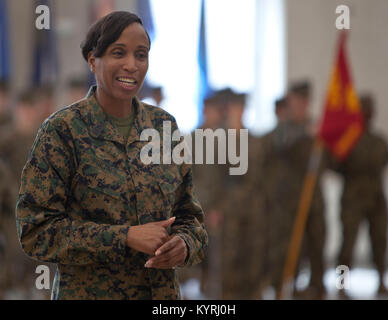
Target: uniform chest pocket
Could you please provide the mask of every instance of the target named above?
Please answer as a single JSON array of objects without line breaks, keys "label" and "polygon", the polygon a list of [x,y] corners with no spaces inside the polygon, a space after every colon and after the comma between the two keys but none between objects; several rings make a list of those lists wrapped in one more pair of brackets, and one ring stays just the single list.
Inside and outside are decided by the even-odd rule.
[{"label": "uniform chest pocket", "polygon": [[121,190],[126,187],[121,178],[108,171],[104,168],[98,167],[94,164],[86,164],[79,167],[77,172],[73,180],[72,194],[77,206],[81,210],[75,210],[82,219],[100,223],[115,224],[121,224],[131,220],[131,218],[128,214],[127,207],[126,193]]},{"label": "uniform chest pocket", "polygon": [[177,199],[178,193],[178,188],[183,182],[180,174],[176,166],[171,167],[167,168],[163,168],[163,166],[158,166],[156,169],[156,173],[158,177],[158,186],[166,205],[171,209],[172,209],[175,204],[179,199]]},{"label": "uniform chest pocket", "polygon": [[125,184],[125,179],[114,173],[114,170],[101,163],[87,163],[80,166],[74,179],[73,185],[74,185],[73,189],[77,199],[84,202],[87,201],[93,202],[94,201],[107,203],[111,203],[112,201],[125,200],[122,190],[123,184]]}]

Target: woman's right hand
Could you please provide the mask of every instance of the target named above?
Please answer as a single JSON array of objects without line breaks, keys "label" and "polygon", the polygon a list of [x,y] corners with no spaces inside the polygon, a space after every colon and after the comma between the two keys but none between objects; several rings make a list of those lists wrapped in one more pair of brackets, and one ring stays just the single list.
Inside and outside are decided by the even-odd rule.
[{"label": "woman's right hand", "polygon": [[130,227],[127,234],[126,245],[131,248],[136,250],[150,255],[154,255],[156,250],[166,242],[169,238],[166,228],[173,224],[175,220],[175,216],[167,220],[147,223],[143,225],[138,225]]}]

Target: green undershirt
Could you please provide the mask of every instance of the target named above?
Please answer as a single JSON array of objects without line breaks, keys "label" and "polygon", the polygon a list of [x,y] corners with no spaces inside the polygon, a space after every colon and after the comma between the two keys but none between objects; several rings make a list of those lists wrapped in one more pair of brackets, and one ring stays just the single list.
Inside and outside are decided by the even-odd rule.
[{"label": "green undershirt", "polygon": [[117,117],[107,114],[108,118],[119,131],[121,135],[125,137],[125,141],[127,141],[129,136],[130,131],[133,124],[134,118],[134,114],[132,111],[131,114],[125,117]]}]

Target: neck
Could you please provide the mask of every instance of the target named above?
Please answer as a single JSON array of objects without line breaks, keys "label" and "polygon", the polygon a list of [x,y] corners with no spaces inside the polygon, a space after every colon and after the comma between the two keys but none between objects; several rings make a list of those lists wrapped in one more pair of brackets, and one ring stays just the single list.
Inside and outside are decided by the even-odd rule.
[{"label": "neck", "polygon": [[110,96],[108,96],[98,87],[97,86],[96,94],[96,98],[99,104],[107,114],[108,114],[115,117],[125,117],[129,115],[131,113],[132,109],[132,104],[133,98],[124,101],[119,99],[116,99]]}]

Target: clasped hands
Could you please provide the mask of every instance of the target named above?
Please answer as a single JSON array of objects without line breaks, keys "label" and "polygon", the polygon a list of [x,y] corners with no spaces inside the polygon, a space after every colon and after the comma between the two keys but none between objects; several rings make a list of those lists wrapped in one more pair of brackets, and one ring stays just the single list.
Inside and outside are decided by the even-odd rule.
[{"label": "clasped hands", "polygon": [[130,227],[127,234],[127,238],[126,242],[127,246],[138,251],[151,255],[152,257],[146,262],[145,267],[163,269],[171,269],[183,264],[187,255],[187,249],[185,241],[180,237],[176,235],[169,236],[166,229],[169,226],[174,223],[175,217],[169,218],[171,219],[155,222],[147,223],[143,225],[138,225]]}]

